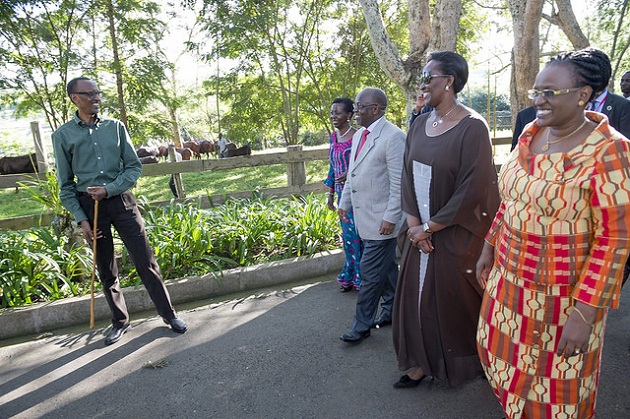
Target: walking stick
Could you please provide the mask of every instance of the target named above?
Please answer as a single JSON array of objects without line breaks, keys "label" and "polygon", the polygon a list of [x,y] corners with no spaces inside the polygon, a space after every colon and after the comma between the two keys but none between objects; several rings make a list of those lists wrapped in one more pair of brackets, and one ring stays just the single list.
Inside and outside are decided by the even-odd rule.
[{"label": "walking stick", "polygon": [[93,329],[95,324],[95,306],[94,285],[96,270],[97,243],[97,237],[96,239],[97,232],[98,210],[99,201],[95,199],[94,204],[94,211],[93,232],[92,230],[93,238],[93,263],[91,280],[90,285],[91,298],[90,307],[90,329]]}]

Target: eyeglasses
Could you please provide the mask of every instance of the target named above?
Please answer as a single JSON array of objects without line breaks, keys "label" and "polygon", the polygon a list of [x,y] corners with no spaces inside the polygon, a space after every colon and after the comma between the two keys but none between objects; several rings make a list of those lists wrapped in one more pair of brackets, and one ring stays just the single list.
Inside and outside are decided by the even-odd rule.
[{"label": "eyeglasses", "polygon": [[574,88],[564,89],[559,90],[545,89],[541,90],[533,89],[528,90],[528,95],[529,99],[534,100],[541,96],[546,100],[552,99],[556,96],[565,94],[579,90],[579,86],[578,88]]},{"label": "eyeglasses", "polygon": [[369,104],[365,104],[357,103],[354,105],[354,109],[355,111],[360,110],[367,107],[374,106],[380,106],[380,105],[375,103]]},{"label": "eyeglasses", "polygon": [[428,72],[423,72],[420,78],[420,82],[425,85],[430,83],[432,79],[432,78],[443,77],[449,77],[449,75],[432,75]]},{"label": "eyeglasses", "polygon": [[95,98],[97,96],[102,96],[103,94],[103,92],[99,91],[95,91],[85,92],[78,91],[70,93],[73,94],[77,94],[87,96],[91,99]]}]

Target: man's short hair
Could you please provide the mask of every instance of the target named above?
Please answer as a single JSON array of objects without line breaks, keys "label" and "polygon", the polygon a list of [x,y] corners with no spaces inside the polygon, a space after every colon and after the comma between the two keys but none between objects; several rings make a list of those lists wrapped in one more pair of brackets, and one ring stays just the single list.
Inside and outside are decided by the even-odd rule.
[{"label": "man's short hair", "polygon": [[80,81],[91,81],[91,79],[87,77],[83,76],[78,77],[74,78],[67,83],[67,93],[69,97],[72,93],[73,93],[77,83]]}]

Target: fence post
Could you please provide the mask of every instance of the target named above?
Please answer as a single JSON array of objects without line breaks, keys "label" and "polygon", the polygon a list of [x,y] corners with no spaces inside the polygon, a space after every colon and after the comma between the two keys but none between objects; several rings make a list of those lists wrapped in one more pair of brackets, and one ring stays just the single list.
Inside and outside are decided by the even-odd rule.
[{"label": "fence post", "polygon": [[[290,187],[296,186],[301,189],[306,183],[306,170],[304,161],[298,161],[296,162],[287,163],[288,185]],[[287,151],[289,154],[293,153],[297,154],[301,152],[303,148],[301,144],[299,145],[291,145],[287,146]],[[296,156],[296,160],[300,158]]]},{"label": "fence post", "polygon": [[[173,173],[172,176],[173,178],[178,199],[181,199],[186,197],[183,183],[181,173]],[[174,162],[181,161],[181,159],[178,160],[174,145],[171,144],[168,146],[169,162]]]},{"label": "fence post", "polygon": [[36,155],[36,161],[37,169],[38,173],[43,174],[47,173],[48,167],[47,152],[42,140],[40,125],[39,121],[32,121],[30,124],[34,142]]}]

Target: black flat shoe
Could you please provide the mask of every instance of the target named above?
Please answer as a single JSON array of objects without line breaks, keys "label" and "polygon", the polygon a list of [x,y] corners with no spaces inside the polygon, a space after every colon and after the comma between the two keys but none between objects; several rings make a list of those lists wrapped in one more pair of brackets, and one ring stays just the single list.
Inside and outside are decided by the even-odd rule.
[{"label": "black flat shoe", "polygon": [[349,286],[341,286],[341,292],[343,293],[348,292],[353,290],[353,286],[351,285]]},{"label": "black flat shoe", "polygon": [[357,343],[370,336],[370,330],[366,330],[368,331],[362,332],[351,331],[341,336],[340,339],[341,340],[347,343]]},{"label": "black flat shoe", "polygon": [[422,375],[419,379],[415,380],[410,378],[406,373],[405,375],[404,375],[400,378],[398,382],[394,383],[393,386],[395,388],[410,388],[415,387],[419,385],[421,381],[427,377],[427,375]]}]

